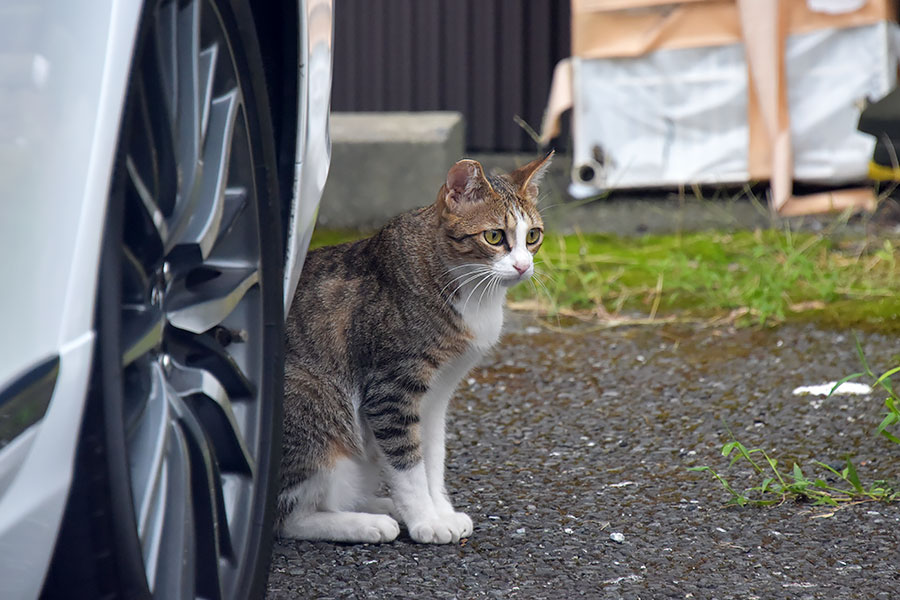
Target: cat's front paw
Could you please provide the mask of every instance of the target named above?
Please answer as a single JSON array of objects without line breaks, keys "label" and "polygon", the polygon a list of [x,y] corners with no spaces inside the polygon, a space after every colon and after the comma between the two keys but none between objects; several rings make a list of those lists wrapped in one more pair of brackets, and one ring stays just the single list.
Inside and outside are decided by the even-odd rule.
[{"label": "cat's front paw", "polygon": [[471,535],[473,527],[471,519],[463,513],[453,513],[422,521],[417,522],[409,525],[409,533],[413,540],[420,543],[442,544],[457,543],[462,538]]},{"label": "cat's front paw", "polygon": [[366,523],[362,523],[358,531],[360,541],[367,543],[379,543],[390,542],[396,539],[399,534],[399,524],[392,517],[385,515],[367,515]]},{"label": "cat's front paw", "polygon": [[443,516],[448,522],[452,522],[455,528],[459,533],[459,538],[465,538],[470,536],[473,531],[473,523],[471,519],[467,514],[460,512],[454,512],[454,513]]}]

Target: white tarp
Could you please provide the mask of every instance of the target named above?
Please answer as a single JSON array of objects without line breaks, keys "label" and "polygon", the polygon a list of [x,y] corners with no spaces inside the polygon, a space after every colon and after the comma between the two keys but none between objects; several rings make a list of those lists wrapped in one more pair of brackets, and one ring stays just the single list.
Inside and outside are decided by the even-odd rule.
[{"label": "white tarp", "polygon": [[[603,189],[687,184],[744,182],[748,180],[747,69],[742,43],[723,46],[659,50],[634,58],[573,59],[573,196],[589,196]],[[898,32],[895,24],[884,22],[860,27],[819,30],[787,37],[785,64],[788,86],[795,180],[841,183],[865,178],[875,139],[855,130],[865,99],[878,100],[894,87],[897,64],[893,41]]]}]

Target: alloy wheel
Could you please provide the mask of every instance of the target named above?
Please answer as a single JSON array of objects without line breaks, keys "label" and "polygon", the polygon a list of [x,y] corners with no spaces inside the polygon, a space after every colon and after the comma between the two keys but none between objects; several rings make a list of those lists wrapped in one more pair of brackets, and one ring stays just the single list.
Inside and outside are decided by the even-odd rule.
[{"label": "alloy wheel", "polygon": [[254,552],[254,525],[261,520],[260,482],[270,457],[269,410],[266,405],[263,362],[267,349],[264,310],[263,243],[257,206],[260,201],[247,95],[236,59],[241,51],[213,1],[162,2],[148,15],[149,25],[139,49],[129,91],[120,152],[124,193],[120,263],[120,340],[123,388],[121,411],[134,522],[149,590],[158,598],[222,597],[235,588],[248,554]]}]

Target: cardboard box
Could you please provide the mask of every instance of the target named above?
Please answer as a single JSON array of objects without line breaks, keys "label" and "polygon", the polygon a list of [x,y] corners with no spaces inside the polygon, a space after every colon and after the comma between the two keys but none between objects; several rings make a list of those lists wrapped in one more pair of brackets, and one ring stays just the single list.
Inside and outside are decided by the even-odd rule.
[{"label": "cardboard box", "polygon": [[857,118],[865,101],[882,97],[895,85],[897,26],[890,21],[895,6],[887,0],[869,0],[850,12],[828,14],[812,10],[806,0],[690,0],[675,2],[655,0],[572,0],[572,60],[558,66],[544,127],[545,140],[553,134],[554,119],[567,104],[573,107],[573,192],[584,197],[611,188],[772,180],[772,206],[784,213],[841,208],[850,201],[872,207],[874,198],[858,190],[843,198],[832,195],[800,199],[791,198],[792,180],[841,183],[864,179],[875,140],[856,131]]}]

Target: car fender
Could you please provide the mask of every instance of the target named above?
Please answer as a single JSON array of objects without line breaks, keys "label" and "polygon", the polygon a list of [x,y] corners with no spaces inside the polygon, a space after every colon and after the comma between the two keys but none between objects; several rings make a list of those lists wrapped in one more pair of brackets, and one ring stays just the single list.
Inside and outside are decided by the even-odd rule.
[{"label": "car fender", "polygon": [[68,0],[7,0],[0,9],[0,77],[5,85],[0,92],[0,121],[11,126],[0,130],[0,186],[4,191],[0,229],[0,281],[4,281],[0,298],[0,393],[35,365],[57,355],[60,370],[46,413],[38,414],[29,428],[0,448],[0,574],[0,598],[37,597],[53,550],[72,477],[74,457],[93,351],[94,305],[107,195],[141,3],[125,0],[98,0],[88,3],[73,3]]},{"label": "car fender", "polygon": [[[331,143],[329,128],[333,55],[333,0],[301,0],[299,13],[300,23],[298,95],[298,129],[291,208],[289,220],[284,284],[285,302],[285,315],[288,314],[317,216],[318,208],[330,167]],[[304,39],[304,30],[309,33]]]}]

